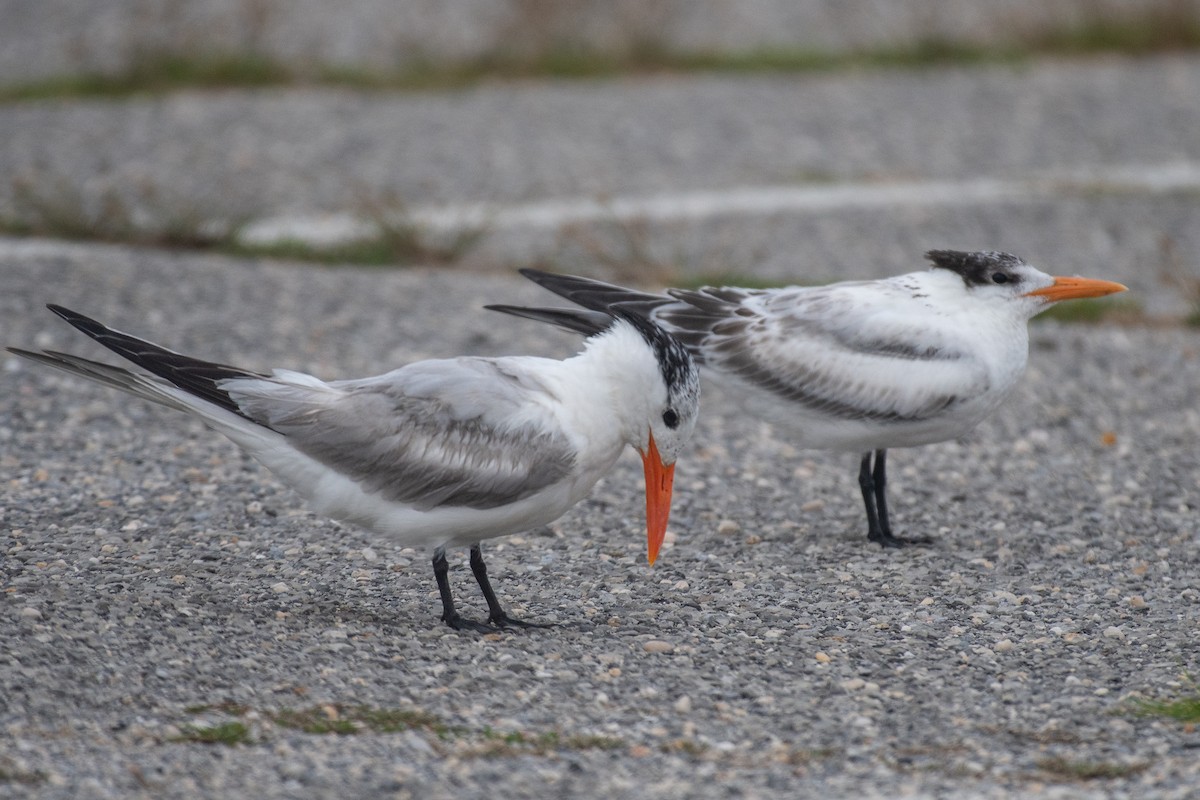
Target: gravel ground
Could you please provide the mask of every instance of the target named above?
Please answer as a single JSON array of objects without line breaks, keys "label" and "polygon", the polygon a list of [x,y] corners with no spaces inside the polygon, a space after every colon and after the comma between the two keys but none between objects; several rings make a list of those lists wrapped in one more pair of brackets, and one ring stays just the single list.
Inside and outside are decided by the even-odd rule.
[{"label": "gravel ground", "polygon": [[[1056,797],[1192,797],[1200,780],[1200,734],[1179,722],[1127,714],[1132,698],[1194,694],[1200,605],[1200,538],[1196,527],[1199,339],[1191,330],[1036,325],[1029,375],[1009,403],[969,439],[893,454],[894,515],[900,531],[933,535],[933,545],[886,553],[866,544],[852,456],[798,451],[712,390],[693,447],[679,467],[671,540],[653,570],[644,563],[638,459],[631,457],[559,523],[490,546],[491,573],[512,612],[555,627],[478,637],[442,627],[427,555],[306,514],[299,501],[228,443],[181,416],[13,359],[0,360],[0,586],[0,795],[19,797],[415,797]],[[331,378],[377,373],[410,359],[465,353],[572,353],[573,337],[478,310],[483,302],[545,299],[515,277],[448,272],[318,269],[110,248],[3,242],[0,338],[4,344],[99,351],[40,306],[56,301],[180,350],[256,368],[290,366]],[[360,720],[357,734],[316,733],[285,725],[280,712],[316,710],[316,720]],[[246,725],[246,742],[232,746],[188,741],[190,731],[236,721]],[[461,562],[451,576],[468,611],[483,607]],[[403,710],[415,728],[393,732],[375,729]]]}]

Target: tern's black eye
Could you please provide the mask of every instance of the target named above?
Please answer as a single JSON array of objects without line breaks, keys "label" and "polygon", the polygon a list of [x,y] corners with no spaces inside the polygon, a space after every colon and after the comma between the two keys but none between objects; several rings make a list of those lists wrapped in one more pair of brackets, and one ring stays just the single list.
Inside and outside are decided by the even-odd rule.
[{"label": "tern's black eye", "polygon": [[1010,281],[1010,277],[1006,273],[1000,272],[996,272],[991,276],[993,283],[998,284],[1004,284]]},{"label": "tern's black eye", "polygon": [[667,409],[663,414],[662,418],[665,425],[672,430],[678,427],[679,421],[679,417],[675,410],[671,409]]}]

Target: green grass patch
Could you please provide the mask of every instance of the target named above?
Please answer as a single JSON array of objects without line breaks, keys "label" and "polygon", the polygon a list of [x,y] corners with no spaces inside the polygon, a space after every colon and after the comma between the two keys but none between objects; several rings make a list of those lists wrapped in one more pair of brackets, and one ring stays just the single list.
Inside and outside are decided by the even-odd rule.
[{"label": "green grass patch", "polygon": [[376,709],[360,706],[354,712],[357,719],[373,732],[390,733],[418,729],[427,730],[440,736],[450,734],[453,730],[436,716],[422,711],[407,709]]},{"label": "green grass patch", "polygon": [[199,726],[187,725],[183,727],[179,736],[171,740],[175,742],[186,742],[208,744],[220,744],[229,746],[250,742],[250,730],[244,723],[234,720],[210,726]]},{"label": "green grass patch", "polygon": [[[261,718],[281,728],[313,735],[354,735],[366,732],[386,734],[407,731],[421,731],[445,742],[457,742],[455,753],[464,757],[499,757],[509,755],[544,755],[560,751],[617,750],[625,747],[625,742],[615,737],[584,734],[568,734],[555,730],[543,732],[480,730],[451,726],[433,714],[415,709],[376,708],[363,705],[324,705],[305,708],[260,712]],[[184,725],[181,734],[171,741],[231,745],[250,741],[250,731],[241,719],[231,719],[211,726]],[[233,703],[189,705],[185,710],[188,714],[223,713],[233,717],[243,717],[251,711],[248,707]]]},{"label": "green grass patch", "polygon": [[331,706],[294,710],[286,709],[269,715],[270,719],[279,726],[314,734],[326,734],[349,735],[365,730],[381,733],[391,733],[410,730],[426,730],[442,737],[452,734],[452,729],[435,716],[422,711],[399,709],[378,709],[365,706]]},{"label": "green grass patch", "polygon": [[1137,299],[1121,297],[1072,300],[1057,304],[1038,315],[1034,320],[1052,320],[1065,323],[1136,322],[1145,319],[1143,306]]},{"label": "green grass patch", "polygon": [[372,266],[399,266],[413,264],[451,264],[463,256],[480,240],[486,231],[474,228],[437,235],[410,221],[402,201],[396,197],[361,198],[362,214],[377,231],[374,235],[355,240],[319,246],[296,240],[286,240],[265,244],[251,244],[240,241],[237,222],[209,222],[198,209],[170,210],[170,205],[153,186],[124,192],[114,187],[86,197],[78,186],[61,176],[26,175],[12,180],[14,210],[11,217],[0,217],[0,235],[35,236],[78,241],[94,241],[139,246],[215,251],[229,256]]},{"label": "green grass patch", "polygon": [[271,716],[275,724],[285,728],[293,729],[312,734],[332,734],[343,735],[354,734],[359,731],[359,727],[354,720],[341,716],[331,716],[321,709],[317,708],[303,710],[283,710]]},{"label": "green grass patch", "polygon": [[324,246],[316,246],[299,240],[289,239],[263,244],[251,244],[230,240],[213,245],[213,249],[232,256],[299,261],[326,264],[345,264],[365,266],[390,266],[402,263],[391,245],[383,236],[375,238],[366,238]]},{"label": "green grass patch", "polygon": [[25,175],[12,179],[14,216],[0,218],[0,233],[15,236],[41,236],[70,240],[98,241],[151,246],[202,249],[214,247],[229,242],[234,226],[212,226],[197,209],[188,209],[157,215],[153,224],[138,223],[138,209],[159,209],[165,204],[154,187],[143,187],[128,193],[112,187],[87,198],[77,184],[60,175]]},{"label": "green grass patch", "polygon": [[1139,716],[1165,717],[1186,723],[1200,723],[1200,694],[1173,700],[1137,700],[1133,708],[1133,713]]},{"label": "green grass patch", "polygon": [[950,65],[1015,62],[1038,56],[1082,56],[1113,53],[1133,55],[1200,49],[1200,16],[1187,4],[1179,3],[1132,11],[1041,34],[1014,30],[1008,39],[987,46],[936,36],[910,45],[839,52],[808,48],[764,48],[732,53],[671,50],[648,33],[621,53],[606,53],[579,46],[550,45],[527,56],[501,51],[456,64],[413,63],[402,69],[380,71],[316,64],[301,70],[256,53],[219,53],[188,57],[153,51],[142,53],[124,72],[61,77],[0,87],[0,102],[82,97],[115,98],[180,90],[323,85],[370,91],[428,91],[466,88],[488,80],[551,79],[596,79],[667,72],[796,73],[856,69],[923,68]]},{"label": "green grass patch", "polygon": [[159,94],[184,89],[245,88],[287,85],[295,82],[296,76],[287,68],[274,60],[258,55],[217,55],[190,57],[162,54],[148,54],[134,60],[129,68],[117,74],[89,73],[57,77],[0,87],[0,102],[7,102],[46,99],[99,98],[121,98],[139,94]]},{"label": "green grass patch", "polygon": [[1122,764],[1069,759],[1061,757],[1040,758],[1036,763],[1038,769],[1055,776],[1075,780],[1090,780],[1123,778],[1141,773],[1148,768],[1148,763]]}]

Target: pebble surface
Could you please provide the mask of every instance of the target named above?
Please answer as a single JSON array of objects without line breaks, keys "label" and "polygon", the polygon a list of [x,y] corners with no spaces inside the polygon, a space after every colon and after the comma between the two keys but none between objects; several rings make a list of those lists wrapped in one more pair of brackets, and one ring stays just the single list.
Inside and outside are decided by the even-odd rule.
[{"label": "pebble surface", "polygon": [[[1184,329],[1034,325],[1029,372],[1015,395],[968,439],[893,453],[891,482],[896,532],[933,536],[932,545],[885,552],[866,543],[853,456],[798,450],[759,421],[739,415],[736,400],[706,389],[702,425],[679,466],[671,534],[654,568],[645,565],[640,466],[632,454],[578,507],[551,526],[484,545],[495,586],[513,614],[554,627],[478,636],[442,626],[428,555],[317,517],[233,445],[182,416],[6,355],[0,360],[0,796],[48,797],[263,797],[857,797],[1191,797],[1200,783],[1200,733],[1174,720],[1128,714],[1134,699],[1192,695],[1200,646],[1200,410],[1200,335]],[[2,344],[105,355],[41,306],[55,301],[180,351],[257,369],[292,367],[330,379],[375,374],[420,357],[531,352],[564,357],[578,346],[570,335],[480,310],[483,302],[544,302],[548,298],[514,276],[312,268],[102,247],[36,248],[0,263]],[[450,577],[467,614],[484,614],[461,553]],[[283,724],[285,710],[311,714],[341,734]],[[237,731],[234,745],[196,742],[197,729]],[[412,724],[383,731],[381,715],[403,711]]]}]

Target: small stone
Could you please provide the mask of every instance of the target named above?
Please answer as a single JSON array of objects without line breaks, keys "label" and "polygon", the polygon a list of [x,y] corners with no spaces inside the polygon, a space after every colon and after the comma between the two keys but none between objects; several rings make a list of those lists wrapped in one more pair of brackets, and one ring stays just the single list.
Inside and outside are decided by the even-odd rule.
[{"label": "small stone", "polygon": [[689,695],[684,695],[677,699],[674,705],[674,708],[677,713],[684,714],[689,714],[692,710],[692,702]]},{"label": "small stone", "polygon": [[37,608],[29,607],[23,607],[19,613],[21,617],[29,619],[42,619],[42,614]]},{"label": "small stone", "polygon": [[824,509],[825,505],[825,500],[815,499],[802,504],[800,508],[801,512],[816,512]]},{"label": "small stone", "polygon": [[933,605],[935,601],[932,597],[926,597],[920,601],[920,606],[929,606]]},{"label": "small stone", "polygon": [[1128,603],[1130,607],[1141,610],[1147,608],[1148,605],[1144,598],[1140,595],[1134,595],[1128,598]]},{"label": "small stone", "polygon": [[829,655],[822,651],[818,651],[814,656],[815,660],[821,663],[830,663],[831,659]]},{"label": "small stone", "polygon": [[1014,643],[1009,639],[1005,638],[995,643],[993,650],[998,653],[1009,652],[1015,649]]},{"label": "small stone", "polygon": [[1112,639],[1123,639],[1125,636],[1124,632],[1118,627],[1113,626],[1108,626],[1103,633],[1104,637]]},{"label": "small stone", "polygon": [[866,680],[859,678],[853,678],[844,681],[840,684],[843,689],[847,691],[856,691],[862,689],[866,684]]},{"label": "small stone", "polygon": [[643,650],[650,653],[671,653],[674,649],[674,645],[668,642],[660,640],[649,640],[643,644]]},{"label": "small stone", "polygon": [[280,581],[271,586],[271,590],[277,593],[283,593],[289,591],[289,586],[284,582]]},{"label": "small stone", "polygon": [[362,558],[367,561],[373,561],[377,559],[377,553],[374,549],[369,547],[364,547],[361,552]]},{"label": "small stone", "polygon": [[722,519],[717,526],[717,534],[729,535],[741,531],[741,525],[737,522],[731,519]]}]

